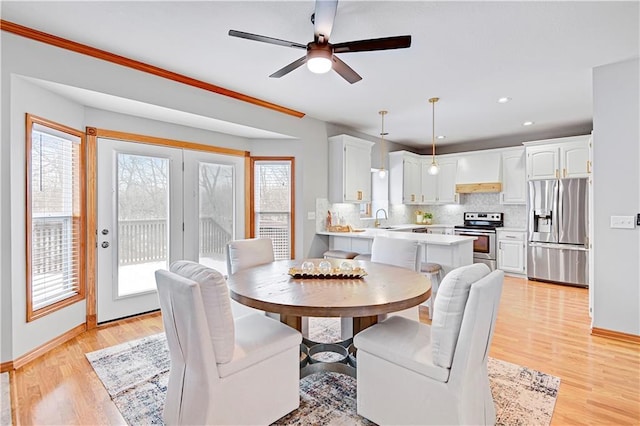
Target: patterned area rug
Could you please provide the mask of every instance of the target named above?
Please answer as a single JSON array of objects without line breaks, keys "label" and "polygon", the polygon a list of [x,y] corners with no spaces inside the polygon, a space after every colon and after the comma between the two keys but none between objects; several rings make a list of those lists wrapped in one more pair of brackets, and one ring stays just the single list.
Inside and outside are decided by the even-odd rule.
[{"label": "patterned area rug", "polygon": [[[86,354],[88,359],[118,408],[129,425],[163,424],[162,415],[170,363],[165,337],[163,333]],[[488,365],[491,386],[497,413],[497,425],[549,425],[551,420],[560,382],[559,378],[521,366],[490,358]],[[276,425],[373,425],[369,421],[356,414],[356,380],[348,376],[334,373],[318,373],[302,379],[300,385],[300,408],[277,421]],[[330,342],[339,340],[339,321],[332,319],[322,319],[310,318],[310,340]]]}]

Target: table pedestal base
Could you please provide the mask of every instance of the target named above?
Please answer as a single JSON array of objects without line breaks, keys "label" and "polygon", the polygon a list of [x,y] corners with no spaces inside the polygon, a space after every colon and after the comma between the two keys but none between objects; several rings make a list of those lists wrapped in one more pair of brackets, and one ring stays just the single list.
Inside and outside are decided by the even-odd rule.
[{"label": "table pedestal base", "polygon": [[[314,342],[304,338],[301,347],[300,376],[301,379],[309,375],[319,372],[334,372],[348,375],[355,378],[356,376],[356,365],[355,348],[353,345],[353,337],[344,341],[331,344]],[[324,361],[313,358],[314,354],[330,352],[339,354],[340,359],[336,361]]]}]

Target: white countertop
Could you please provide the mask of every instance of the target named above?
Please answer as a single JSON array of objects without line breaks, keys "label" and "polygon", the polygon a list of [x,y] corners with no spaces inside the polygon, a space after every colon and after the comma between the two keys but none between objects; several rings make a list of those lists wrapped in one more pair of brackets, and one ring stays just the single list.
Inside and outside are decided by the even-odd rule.
[{"label": "white countertop", "polygon": [[[368,228],[361,232],[317,232],[318,235],[324,235],[338,237],[372,239],[376,236],[383,236],[393,238],[406,239],[420,242],[421,243],[436,245],[445,245],[449,246],[456,245],[475,240],[475,237],[437,234],[418,233],[398,231],[397,229],[406,229],[403,227],[395,228],[393,229],[382,229]],[[416,227],[423,227],[423,225],[416,225]]]}]

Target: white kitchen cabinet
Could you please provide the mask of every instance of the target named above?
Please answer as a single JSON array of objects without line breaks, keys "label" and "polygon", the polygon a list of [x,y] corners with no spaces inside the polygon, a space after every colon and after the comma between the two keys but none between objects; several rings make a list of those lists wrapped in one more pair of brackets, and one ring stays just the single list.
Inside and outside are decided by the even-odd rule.
[{"label": "white kitchen cabinet", "polygon": [[421,199],[423,204],[451,204],[458,203],[458,195],[455,190],[456,186],[456,178],[457,158],[438,158],[437,161],[441,171],[436,175],[429,175],[428,170],[432,163],[432,156],[425,156],[422,160],[421,174],[422,192]]},{"label": "white kitchen cabinet", "polygon": [[560,160],[562,168],[561,177],[564,178],[572,178],[589,177],[591,166],[590,168],[589,153],[590,136],[587,136],[575,141],[563,143],[560,147]]},{"label": "white kitchen cabinet", "polygon": [[524,147],[502,152],[502,191],[500,194],[500,204],[526,204],[526,172],[525,149]]},{"label": "white kitchen cabinet", "polygon": [[371,201],[371,153],[374,143],[347,135],[340,135],[329,138],[329,202],[334,203],[362,203]]},{"label": "white kitchen cabinet", "polygon": [[449,204],[458,203],[458,194],[455,192],[457,157],[439,157],[437,161],[440,167],[438,175],[429,175],[428,170],[432,160],[432,156],[423,156],[404,151],[397,151],[389,154],[390,174],[390,203],[395,204],[412,204],[416,205]]},{"label": "white kitchen cabinet", "polygon": [[391,204],[421,204],[421,158],[419,155],[405,151],[398,151],[389,153],[389,183],[390,187],[389,194]]},{"label": "white kitchen cabinet", "polygon": [[525,142],[526,152],[526,161],[527,179],[531,180],[540,179],[573,178],[584,177],[588,177],[590,173],[589,148],[590,140],[590,135],[570,137],[531,142]]},{"label": "white kitchen cabinet", "polygon": [[361,254],[366,254],[371,253],[372,239],[365,239],[348,237],[334,236],[329,237],[329,248],[332,250],[341,250],[349,252],[355,252]]},{"label": "white kitchen cabinet", "polygon": [[458,195],[456,192],[456,177],[457,159],[453,158],[443,159],[442,156],[439,162],[440,172],[436,175],[438,182],[438,189],[437,204],[451,204],[458,203]]},{"label": "white kitchen cabinet", "polygon": [[437,204],[438,196],[438,179],[437,175],[432,175],[428,173],[428,171],[432,163],[432,157],[428,156],[421,159],[421,199],[422,203],[427,204]]},{"label": "white kitchen cabinet", "polygon": [[526,244],[524,231],[506,231],[498,230],[497,234],[498,246],[498,251],[497,268],[504,271],[519,274],[526,274]]}]

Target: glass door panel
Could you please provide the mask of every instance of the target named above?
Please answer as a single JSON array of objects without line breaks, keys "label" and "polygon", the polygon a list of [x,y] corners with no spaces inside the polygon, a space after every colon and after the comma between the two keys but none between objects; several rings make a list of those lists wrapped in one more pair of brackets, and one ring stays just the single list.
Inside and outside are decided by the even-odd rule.
[{"label": "glass door panel", "polygon": [[154,272],[158,269],[168,269],[169,213],[169,159],[157,157],[117,153],[117,181],[116,194],[118,210],[118,271],[117,296],[122,297],[156,290],[156,286]]}]

